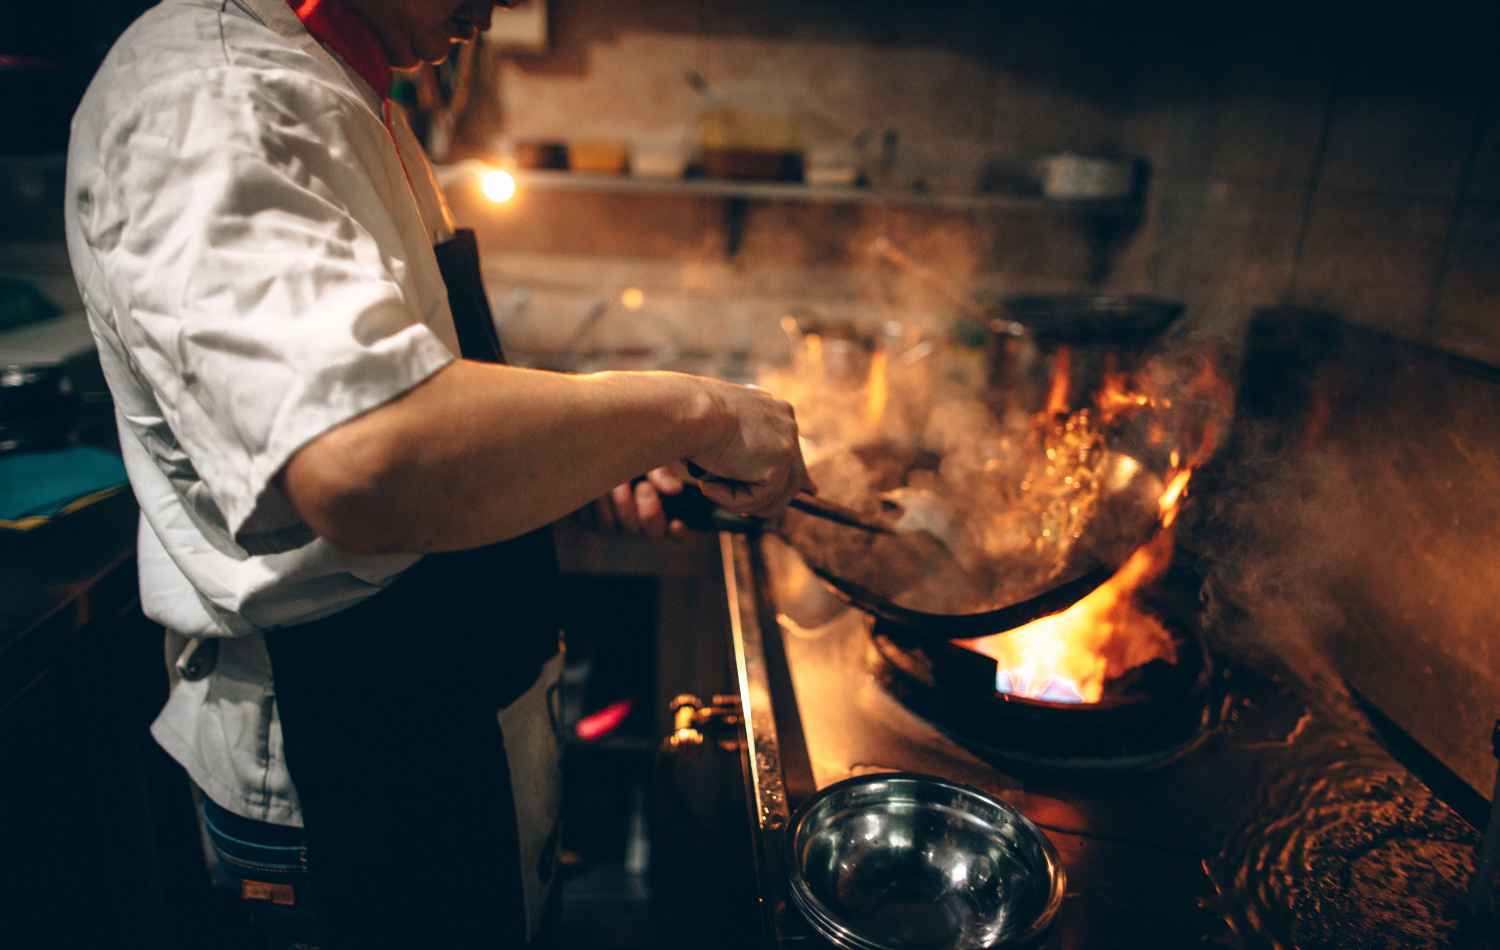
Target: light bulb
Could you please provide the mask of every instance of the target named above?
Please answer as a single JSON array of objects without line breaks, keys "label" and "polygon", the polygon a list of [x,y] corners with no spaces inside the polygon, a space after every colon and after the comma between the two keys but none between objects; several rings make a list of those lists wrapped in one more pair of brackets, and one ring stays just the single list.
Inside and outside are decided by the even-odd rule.
[{"label": "light bulb", "polygon": [[505,204],[513,199],[517,190],[517,184],[515,178],[509,171],[502,169],[496,169],[486,172],[483,176],[481,182],[481,188],[486,198],[494,204]]}]

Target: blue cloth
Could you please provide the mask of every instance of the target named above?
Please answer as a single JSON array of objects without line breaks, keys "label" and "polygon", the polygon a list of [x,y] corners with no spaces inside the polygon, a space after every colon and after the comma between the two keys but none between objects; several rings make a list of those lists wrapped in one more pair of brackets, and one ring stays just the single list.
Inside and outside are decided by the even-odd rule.
[{"label": "blue cloth", "polygon": [[75,446],[57,451],[11,454],[0,457],[0,521],[20,522],[24,519],[47,519],[64,512],[72,502],[127,483],[127,477],[121,458],[116,454],[87,446]]}]

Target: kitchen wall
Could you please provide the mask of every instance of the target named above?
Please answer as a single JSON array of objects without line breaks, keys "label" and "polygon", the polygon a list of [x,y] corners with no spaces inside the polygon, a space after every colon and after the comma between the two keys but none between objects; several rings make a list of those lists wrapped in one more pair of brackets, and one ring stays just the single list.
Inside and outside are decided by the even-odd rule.
[{"label": "kitchen wall", "polygon": [[[1089,50],[1107,42],[1100,30],[1078,31],[1075,44],[1064,43],[1059,24],[987,15],[993,28],[976,29],[965,4],[707,3],[673,0],[593,5],[553,0],[551,50],[541,57],[505,57],[486,71],[465,139],[480,156],[502,139],[612,137],[651,142],[692,138],[697,115],[714,101],[796,118],[806,148],[846,146],[867,131],[863,158],[872,170],[893,155],[888,178],[903,187],[920,181],[933,191],[972,192],[993,160],[1066,148],[1093,150],[1120,146],[1120,70]],[[587,302],[569,300],[565,288],[593,288],[606,294],[628,283],[648,289],[647,320],[603,320],[588,340],[598,344],[667,332],[689,345],[775,346],[777,319],[793,304],[835,314],[940,318],[953,310],[940,293],[881,263],[869,252],[873,240],[883,236],[956,286],[1064,288],[1080,284],[1091,268],[1090,230],[1070,215],[1032,211],[999,215],[855,205],[753,203],[745,209],[743,242],[733,257],[726,252],[726,205],[720,200],[548,193],[525,195],[513,208],[489,209],[464,189],[454,196],[463,216],[478,224],[495,274],[495,295],[503,310],[514,287],[526,286],[530,307],[514,331],[543,345],[561,345],[582,318]],[[685,80],[691,71],[707,80],[707,98]]]},{"label": "kitchen wall", "polygon": [[1432,9],[1420,24],[1296,34],[1206,51],[1196,62],[1145,66],[1136,77],[1126,122],[1128,147],[1150,157],[1158,172],[1147,229],[1116,276],[1184,297],[1214,320],[1237,321],[1246,306],[1274,300],[1335,312],[1346,319],[1492,362],[1500,362],[1500,284],[1494,276],[1500,211],[1496,186],[1500,130],[1495,111],[1500,82],[1494,57],[1479,55],[1476,41],[1495,42],[1496,7],[1480,11]]},{"label": "kitchen wall", "polygon": [[1289,303],[1338,312],[1348,319],[1500,363],[1500,124],[1496,118],[1495,7],[1432,7],[1419,23],[1373,24],[1353,9],[1321,13],[1259,5],[1231,24],[1164,13],[1107,13],[1070,3],[1025,16],[977,3],[808,3],[663,0],[599,4],[552,0],[549,52],[486,61],[460,144],[466,155],[492,156],[506,137],[656,141],[688,135],[706,100],[683,76],[702,74],[712,96],[797,115],[805,146],[847,143],[863,129],[875,133],[865,159],[878,165],[882,134],[896,133],[891,181],[967,192],[1013,159],[1059,150],[1121,150],[1147,158],[1151,173],[1143,217],[1123,233],[1103,232],[1076,216],[1046,212],[898,211],[867,205],[752,204],[745,213],[743,247],[728,255],[723,202],[679,197],[535,193],[505,209],[487,208],[462,187],[454,198],[491,253],[493,290],[516,335],[544,347],[564,343],[583,318],[589,294],[609,295],[623,285],[657,287],[655,320],[605,318],[588,336],[591,346],[666,334],[682,343],[768,344],[773,318],[799,301],[865,315],[952,314],[942,295],[881,264],[868,250],[883,235],[958,287],[1008,291],[1084,289],[1103,253],[1102,287],[1181,296],[1199,327],[1233,333],[1255,307]]}]

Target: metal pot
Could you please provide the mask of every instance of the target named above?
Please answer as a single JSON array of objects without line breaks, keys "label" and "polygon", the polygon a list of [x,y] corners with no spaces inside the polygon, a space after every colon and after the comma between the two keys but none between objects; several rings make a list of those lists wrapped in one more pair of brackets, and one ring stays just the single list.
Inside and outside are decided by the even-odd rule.
[{"label": "metal pot", "polygon": [[1016,408],[1028,413],[1074,410],[1091,404],[1108,383],[1128,380],[1139,370],[1152,344],[1178,319],[1184,308],[1181,302],[1144,295],[1024,295],[1005,298],[991,319],[987,380],[993,397],[1007,409]]}]

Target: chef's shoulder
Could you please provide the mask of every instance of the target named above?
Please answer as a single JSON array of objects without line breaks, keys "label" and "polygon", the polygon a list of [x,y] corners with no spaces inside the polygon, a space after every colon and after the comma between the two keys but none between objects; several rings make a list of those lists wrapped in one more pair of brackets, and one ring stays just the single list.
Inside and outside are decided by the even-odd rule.
[{"label": "chef's shoulder", "polygon": [[119,144],[145,120],[157,128],[186,140],[204,132],[233,136],[239,131],[236,120],[301,125],[342,134],[378,119],[330,57],[318,55],[304,33],[280,31],[262,23],[237,4],[220,0],[167,0],[145,13],[117,40],[84,96],[74,120],[74,135],[92,138],[101,148]]}]

